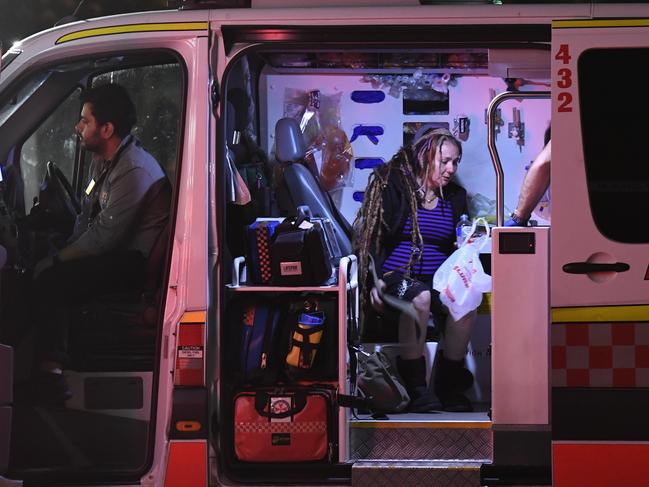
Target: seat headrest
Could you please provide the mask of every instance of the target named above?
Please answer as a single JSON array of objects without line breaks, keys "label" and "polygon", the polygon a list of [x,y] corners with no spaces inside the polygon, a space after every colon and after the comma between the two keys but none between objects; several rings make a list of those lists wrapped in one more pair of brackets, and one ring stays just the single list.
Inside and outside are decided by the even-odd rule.
[{"label": "seat headrest", "polygon": [[286,117],[278,120],[275,127],[276,159],[280,162],[292,162],[300,160],[304,158],[306,150],[302,133],[300,129],[299,122],[295,119]]}]

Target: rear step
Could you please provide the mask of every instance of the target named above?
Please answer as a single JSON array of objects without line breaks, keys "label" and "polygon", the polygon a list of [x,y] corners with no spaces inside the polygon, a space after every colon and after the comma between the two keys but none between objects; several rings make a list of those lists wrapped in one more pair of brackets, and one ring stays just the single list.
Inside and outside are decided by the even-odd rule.
[{"label": "rear step", "polygon": [[480,469],[482,462],[477,461],[439,460],[359,460],[352,467],[352,487],[403,486],[480,487]]},{"label": "rear step", "polygon": [[491,462],[493,458],[493,439],[492,424],[486,412],[466,413],[448,413],[442,412],[434,414],[400,414],[390,415],[390,419],[384,420],[363,419],[350,421],[350,459],[355,460],[456,460]]},{"label": "rear step", "polygon": [[391,415],[387,420],[358,419],[350,421],[350,456],[355,462],[352,467],[352,487],[370,487],[395,485],[408,486],[420,485],[452,487],[459,486],[480,487],[480,465],[493,463],[493,439],[492,424],[486,412],[468,413],[440,413],[432,414],[407,414]]}]

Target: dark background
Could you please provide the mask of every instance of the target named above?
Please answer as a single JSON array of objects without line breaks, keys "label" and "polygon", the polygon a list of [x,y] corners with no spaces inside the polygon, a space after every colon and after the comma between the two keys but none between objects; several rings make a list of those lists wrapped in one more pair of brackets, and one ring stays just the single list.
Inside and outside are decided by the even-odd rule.
[{"label": "dark background", "polygon": [[[63,18],[72,14],[80,3],[80,0],[0,0],[0,40],[3,52],[9,49],[14,41],[19,40],[39,31],[52,27],[57,22]],[[84,0],[78,12],[78,18],[88,18],[137,11],[146,11],[167,9],[167,0]]]}]

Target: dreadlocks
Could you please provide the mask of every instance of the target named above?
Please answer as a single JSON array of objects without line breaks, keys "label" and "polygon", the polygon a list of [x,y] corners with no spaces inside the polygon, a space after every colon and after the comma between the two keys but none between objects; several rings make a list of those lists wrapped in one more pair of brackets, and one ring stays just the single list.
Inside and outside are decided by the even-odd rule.
[{"label": "dreadlocks", "polygon": [[436,154],[444,142],[448,140],[458,147],[461,157],[461,145],[446,129],[435,129],[427,132],[416,140],[410,147],[402,147],[387,164],[375,169],[370,177],[363,199],[363,203],[354,223],[353,247],[358,259],[359,281],[361,288],[361,309],[364,309],[369,291],[367,284],[369,258],[370,254],[379,254],[383,243],[383,234],[386,224],[383,213],[383,194],[391,178],[397,178],[408,204],[412,228],[411,233],[411,246],[412,252],[403,274],[408,275],[421,256],[423,247],[423,240],[417,217],[417,210],[423,199],[425,191],[421,191],[425,186],[431,167],[434,163]]}]

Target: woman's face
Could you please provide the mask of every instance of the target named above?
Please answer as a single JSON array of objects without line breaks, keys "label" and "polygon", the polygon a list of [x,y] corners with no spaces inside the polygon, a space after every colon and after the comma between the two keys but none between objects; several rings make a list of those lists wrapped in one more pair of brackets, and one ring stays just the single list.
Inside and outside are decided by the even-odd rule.
[{"label": "woman's face", "polygon": [[442,144],[437,151],[434,158],[432,170],[429,173],[428,185],[432,187],[439,187],[447,185],[457,170],[457,166],[459,162],[460,156],[458,147],[453,143],[446,140]]}]

